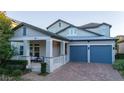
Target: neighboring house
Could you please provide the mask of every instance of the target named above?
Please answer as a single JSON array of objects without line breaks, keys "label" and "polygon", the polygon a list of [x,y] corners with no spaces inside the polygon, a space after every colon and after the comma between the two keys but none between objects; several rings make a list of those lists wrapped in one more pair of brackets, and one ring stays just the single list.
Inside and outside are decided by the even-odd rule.
[{"label": "neighboring house", "polygon": [[116,37],[118,39],[117,44],[117,53],[120,54],[124,54],[124,35],[120,35]]},{"label": "neighboring house", "polygon": [[20,60],[24,59],[28,60],[28,66],[30,69],[31,65],[31,59],[34,57],[40,57],[38,58],[44,57],[45,61],[48,65],[47,66],[47,70],[48,72],[52,72],[57,68],[67,63],[68,62],[79,62],[84,63],[82,62],[89,63],[101,63],[110,64],[114,63],[115,59],[115,39],[111,37],[110,36],[110,31],[111,25],[104,23],[99,24],[97,23],[91,23],[81,26],[76,26],[74,25],[59,19],[60,20],[58,20],[47,27],[47,30],[42,29],[29,24],[23,22],[21,23],[13,29],[15,32],[14,36],[10,39],[12,43],[13,46],[17,47],[18,55],[13,57],[13,59],[17,59]]}]

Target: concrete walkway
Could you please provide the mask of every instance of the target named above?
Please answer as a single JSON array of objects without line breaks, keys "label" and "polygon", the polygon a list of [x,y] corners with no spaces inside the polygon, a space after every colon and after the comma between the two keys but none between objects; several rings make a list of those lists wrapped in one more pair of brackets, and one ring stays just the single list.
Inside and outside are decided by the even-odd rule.
[{"label": "concrete walkway", "polygon": [[45,76],[37,75],[39,74],[35,72],[31,72],[31,73],[26,74],[21,77],[23,79],[21,80],[28,81],[44,81],[46,77]]}]

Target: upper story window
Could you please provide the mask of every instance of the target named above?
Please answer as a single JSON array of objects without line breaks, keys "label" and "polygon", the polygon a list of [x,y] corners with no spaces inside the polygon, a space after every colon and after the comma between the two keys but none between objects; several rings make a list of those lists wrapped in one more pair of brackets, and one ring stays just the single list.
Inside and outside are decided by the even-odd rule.
[{"label": "upper story window", "polygon": [[61,27],[61,22],[59,22],[59,27]]},{"label": "upper story window", "polygon": [[26,36],[26,27],[23,27],[23,36]]},{"label": "upper story window", "polygon": [[73,36],[77,35],[77,33],[76,29],[69,29],[68,36]]}]

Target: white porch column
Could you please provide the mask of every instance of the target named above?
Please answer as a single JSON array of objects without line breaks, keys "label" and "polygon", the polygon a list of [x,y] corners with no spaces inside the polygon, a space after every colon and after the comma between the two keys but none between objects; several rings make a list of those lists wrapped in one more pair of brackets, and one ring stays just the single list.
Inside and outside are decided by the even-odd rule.
[{"label": "white porch column", "polygon": [[53,55],[53,40],[52,39],[48,39],[47,41],[46,39],[46,58],[47,56],[49,61],[48,64],[47,71],[50,72],[54,71],[53,70],[53,57],[52,59]]},{"label": "white porch column", "polygon": [[65,42],[63,40],[61,43],[61,54],[63,58],[63,63],[64,65],[66,60],[65,57]]},{"label": "white porch column", "polygon": [[46,57],[53,57],[53,40],[49,39],[47,40],[46,41]]},{"label": "white porch column", "polygon": [[28,62],[27,68],[31,68],[30,53],[30,44],[28,40],[25,40],[24,43],[24,53],[26,57],[26,59]]},{"label": "white porch column", "polygon": [[61,42],[61,54],[64,55],[65,55],[65,42],[63,42],[65,41]]},{"label": "white porch column", "polygon": [[67,44],[67,62],[71,61],[70,60],[70,46],[68,42]]}]

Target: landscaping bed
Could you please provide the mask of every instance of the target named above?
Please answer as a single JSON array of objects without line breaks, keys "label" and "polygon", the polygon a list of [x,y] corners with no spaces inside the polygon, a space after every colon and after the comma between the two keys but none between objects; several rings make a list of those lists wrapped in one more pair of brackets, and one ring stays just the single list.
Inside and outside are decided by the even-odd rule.
[{"label": "landscaping bed", "polygon": [[113,68],[119,71],[119,72],[124,79],[124,59],[117,59],[115,63],[113,64]]},{"label": "landscaping bed", "polygon": [[25,60],[9,60],[5,62],[2,62],[4,63],[0,65],[0,80],[3,81],[10,81],[17,80],[21,80],[20,76],[28,72],[29,70],[26,69],[27,61]]},{"label": "landscaping bed", "polygon": [[116,56],[116,59],[124,59],[124,54],[116,54],[115,58]]}]

